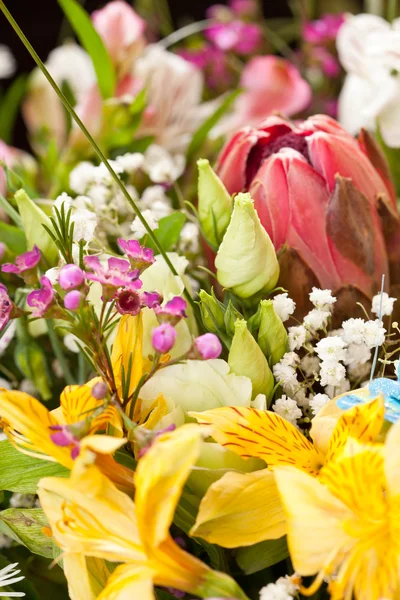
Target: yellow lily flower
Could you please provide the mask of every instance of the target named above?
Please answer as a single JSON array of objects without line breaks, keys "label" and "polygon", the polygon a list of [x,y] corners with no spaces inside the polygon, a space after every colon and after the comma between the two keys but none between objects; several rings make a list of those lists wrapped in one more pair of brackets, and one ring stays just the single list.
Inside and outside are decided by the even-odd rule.
[{"label": "yellow lily flower", "polygon": [[300,590],[303,595],[312,596],[326,579],[331,600],[348,600],[354,596],[358,600],[397,600],[400,596],[400,476],[399,446],[400,442],[400,424],[396,423],[389,432],[384,445],[364,445],[350,439],[341,457],[323,467],[319,480],[305,472],[288,466],[276,467],[275,474],[288,522],[288,546],[296,573],[304,576],[319,574],[310,588]]},{"label": "yellow lily flower", "polygon": [[138,316],[123,315],[120,320],[115,340],[113,344],[111,359],[112,366],[116,390],[122,403],[123,399],[123,389],[124,379],[130,373],[129,383],[126,381],[127,397],[132,395],[144,372],[144,362],[142,356],[143,330],[143,324],[142,315],[140,312]]},{"label": "yellow lily flower", "polygon": [[[125,439],[102,435],[92,435],[99,431],[104,431],[109,423],[121,431],[120,418],[115,408],[109,407],[96,415],[96,411],[104,402],[92,396],[92,388],[100,379],[94,379],[86,385],[75,385],[66,387],[60,397],[60,407],[51,412],[37,399],[23,392],[0,389],[0,412],[2,425],[11,443],[22,453],[51,462],[57,462],[68,469],[74,466],[74,450],[89,448],[96,452],[98,465],[110,476],[121,489],[133,491],[132,472],[114,461],[110,455],[126,442]],[[71,434],[71,444],[61,446],[53,440],[54,434],[67,425],[77,427],[86,436],[75,442]]]},{"label": "yellow lily flower", "polygon": [[[80,457],[69,479],[45,478],[39,482],[39,495],[41,504],[50,524],[56,542],[67,558],[71,553],[121,563],[112,573],[98,600],[124,600],[130,598],[154,600],[153,586],[158,585],[176,588],[203,597],[214,596],[247,599],[233,580],[223,573],[215,572],[202,562],[181,549],[170,536],[169,530],[180,495],[191,468],[199,455],[202,437],[200,429],[197,425],[189,424],[159,438],[140,461],[135,476],[136,491],[135,502],[116,488],[112,483],[94,464],[90,464],[86,456]],[[72,579],[77,578],[86,566],[81,564],[72,572],[67,574],[71,600],[82,600],[81,596],[74,594]]]},{"label": "yellow lily flower", "polygon": [[377,437],[382,426],[384,411],[383,399],[379,397],[368,404],[361,404],[342,414],[338,420],[327,444],[323,439],[320,446],[312,443],[293,425],[274,412],[242,407],[225,407],[199,413],[188,413],[200,423],[211,427],[212,437],[223,446],[228,448],[243,458],[259,458],[264,460],[268,467],[263,470],[245,474],[230,472],[211,485],[201,502],[196,522],[190,533],[227,548],[250,545],[268,539],[277,539],[285,535],[287,526],[282,504],[275,480],[274,471],[277,466],[290,465],[314,477],[318,476],[322,467],[339,456],[349,438],[354,438],[369,444]]}]

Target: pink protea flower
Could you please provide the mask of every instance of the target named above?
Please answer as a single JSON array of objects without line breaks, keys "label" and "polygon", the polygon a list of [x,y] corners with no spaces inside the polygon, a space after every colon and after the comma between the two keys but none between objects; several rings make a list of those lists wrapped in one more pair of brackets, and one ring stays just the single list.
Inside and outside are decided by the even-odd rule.
[{"label": "pink protea flower", "polygon": [[117,240],[119,245],[129,259],[132,269],[138,269],[141,274],[144,270],[148,267],[155,262],[154,252],[151,248],[147,248],[140,245],[139,241],[135,240],[125,240],[120,238]]},{"label": "pink protea flower", "polygon": [[42,318],[49,309],[53,303],[55,295],[52,285],[50,281],[46,276],[41,276],[40,282],[42,287],[29,293],[27,297],[27,303],[32,309],[32,316],[36,318]]},{"label": "pink protea flower", "polygon": [[220,50],[225,52],[234,51],[239,54],[247,55],[255,52],[260,45],[262,38],[262,30],[258,25],[244,22],[239,20],[232,20],[234,21],[217,23],[210,25],[205,31],[206,38],[216,46]]},{"label": "pink protea flower", "polygon": [[2,284],[0,282],[0,331],[2,331],[10,320],[13,308],[13,304],[8,294],[7,288]]},{"label": "pink protea flower", "polygon": [[138,279],[139,273],[138,269],[132,270],[129,261],[122,259],[113,257],[108,259],[107,266],[102,265],[97,256],[85,256],[84,261],[85,265],[94,272],[86,272],[86,279],[98,282],[102,285],[104,298],[110,300],[114,295],[118,288],[126,288],[132,291],[136,291],[142,287],[142,282]]},{"label": "pink protea flower", "polygon": [[287,289],[297,305],[299,316],[308,309],[308,294],[313,286],[334,291],[351,303],[353,312],[355,299],[364,301],[377,293],[384,272],[388,284],[400,284],[397,263],[400,223],[395,196],[386,163],[370,136],[365,133],[361,144],[351,136],[334,120],[326,116],[316,115],[306,121],[294,123],[279,117],[270,117],[257,128],[246,128],[235,134],[222,151],[217,167],[217,172],[231,194],[247,190],[253,198],[260,219],[280,255],[280,284]]},{"label": "pink protea flower", "polygon": [[39,248],[35,245],[31,251],[28,251],[16,257],[15,263],[5,263],[1,266],[1,270],[6,273],[11,273],[22,276],[27,283],[32,283],[37,280],[36,273],[33,271],[40,261],[41,255]]},{"label": "pink protea flower", "polygon": [[174,325],[178,322],[183,318],[187,317],[186,311],[187,303],[182,297],[176,296],[169,301],[163,306],[154,306],[154,311],[158,318],[161,323],[167,322]]}]

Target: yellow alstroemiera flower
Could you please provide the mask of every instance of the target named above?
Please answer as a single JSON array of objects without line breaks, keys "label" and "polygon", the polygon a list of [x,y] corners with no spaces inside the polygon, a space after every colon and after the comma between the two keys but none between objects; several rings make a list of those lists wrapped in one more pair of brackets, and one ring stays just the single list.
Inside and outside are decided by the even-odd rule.
[{"label": "yellow alstroemiera flower", "polygon": [[329,581],[328,588],[331,600],[348,600],[354,596],[358,600],[397,600],[400,596],[400,462],[399,456],[400,436],[400,422],[390,429],[384,445],[366,445],[350,440],[340,457],[323,468],[319,480],[294,467],[277,467],[275,474],[288,522],[288,544],[295,571],[304,576],[319,574],[310,589],[301,589],[303,595],[313,595],[325,579]]},{"label": "yellow alstroemiera flower", "polygon": [[42,403],[35,398],[21,391],[0,390],[0,413],[2,426],[10,441],[19,451],[30,456],[53,462],[57,462],[68,469],[73,467],[75,459],[71,455],[71,446],[61,446],[55,443],[51,437],[55,432],[54,427],[69,425],[82,427],[85,435],[80,441],[79,446],[83,450],[86,446],[98,454],[97,462],[103,471],[108,474],[121,489],[133,492],[132,472],[118,463],[109,455],[116,451],[126,440],[106,435],[93,435],[99,431],[104,431],[109,423],[121,431],[120,418],[115,408],[109,407],[97,414],[97,410],[102,406],[103,402],[92,395],[92,388],[100,379],[93,379],[88,384],[67,386],[60,396],[60,407],[50,412]]},{"label": "yellow alstroemiera flower", "polygon": [[73,561],[74,567],[66,570],[71,600],[83,600],[76,588],[78,580],[87,580],[87,564],[82,557],[90,557],[121,563],[112,573],[97,600],[154,599],[153,585],[172,587],[203,597],[233,597],[246,600],[246,596],[231,578],[212,569],[180,548],[170,536],[169,530],[180,495],[191,468],[199,455],[202,438],[200,428],[193,424],[189,424],[159,438],[140,461],[135,476],[135,502],[116,488],[104,474],[84,456],[78,459],[70,479],[44,478],[39,483],[39,495],[41,504],[50,524],[55,541],[63,551],[64,565]]},{"label": "yellow alstroemiera flower", "polygon": [[277,539],[287,533],[287,524],[275,479],[274,470],[277,466],[290,465],[316,478],[323,465],[328,464],[340,455],[348,439],[353,438],[366,443],[372,442],[380,432],[383,423],[384,407],[382,398],[378,398],[369,403],[359,405],[341,415],[328,443],[321,439],[321,446],[314,445],[294,426],[274,412],[241,407],[225,407],[199,413],[188,413],[200,423],[211,427],[212,437],[223,446],[228,448],[243,458],[261,458],[267,463],[268,468],[251,473],[230,472],[211,485],[201,502],[197,518],[191,534],[228,548],[250,545],[268,539]]}]

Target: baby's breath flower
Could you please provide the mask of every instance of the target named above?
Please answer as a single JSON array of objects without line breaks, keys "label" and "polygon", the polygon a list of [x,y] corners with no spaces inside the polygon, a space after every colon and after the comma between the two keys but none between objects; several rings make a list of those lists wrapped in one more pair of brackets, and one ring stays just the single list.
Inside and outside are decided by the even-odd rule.
[{"label": "baby's breath flower", "polygon": [[293,351],[301,348],[305,342],[307,337],[307,332],[306,328],[302,325],[298,326],[294,326],[289,328],[288,341],[290,350]]},{"label": "baby's breath flower", "polygon": [[301,359],[300,365],[303,372],[306,377],[310,377],[315,374],[318,374],[320,370],[320,362],[318,357],[314,355],[310,354],[305,356]]},{"label": "baby's breath flower", "polygon": [[344,378],[342,378],[344,379],[338,383],[340,384],[327,385],[324,389],[325,393],[331,398],[332,398],[339,395],[344,393],[350,390],[350,383],[348,379]]},{"label": "baby's breath flower", "polygon": [[75,192],[79,194],[85,194],[86,191],[89,185],[93,180],[95,167],[92,163],[85,161],[78,164],[71,172],[69,178],[69,184],[71,189]]},{"label": "baby's breath flower", "polygon": [[353,367],[360,364],[364,364],[370,360],[371,356],[371,349],[364,344],[359,344],[351,343],[347,348],[346,352],[346,356],[344,360],[345,365]]},{"label": "baby's breath flower", "polygon": [[280,364],[293,367],[295,368],[299,363],[300,362],[300,358],[297,353],[293,352],[286,352],[280,361]]},{"label": "baby's breath flower", "polygon": [[196,223],[189,222],[184,225],[181,231],[180,238],[180,247],[184,250],[194,253],[198,252],[200,248],[200,242],[199,238],[200,230]]},{"label": "baby's breath flower", "polygon": [[149,176],[150,180],[154,183],[171,183],[177,180],[183,172],[185,167],[185,159],[183,155],[177,155],[173,156],[163,147],[152,143],[146,151],[144,156],[143,169]]},{"label": "baby's breath flower", "polygon": [[369,347],[373,349],[376,345],[381,346],[385,341],[385,336],[386,330],[381,324],[378,319],[374,321],[371,320],[366,322],[365,321],[364,336],[363,342]]},{"label": "baby's breath flower", "polygon": [[294,312],[296,305],[292,299],[288,297],[288,293],[277,294],[273,299],[273,306],[276,313],[281,319],[283,322],[287,321]]},{"label": "baby's breath flower", "polygon": [[355,343],[359,344],[363,343],[364,339],[365,329],[365,321],[360,318],[351,318],[342,322],[343,333],[342,337],[347,344]]},{"label": "baby's breath flower", "polygon": [[277,382],[278,382],[283,386],[285,390],[289,389],[294,390],[298,385],[297,375],[296,371],[292,366],[286,365],[280,362],[273,366],[273,373]]},{"label": "baby's breath flower", "polygon": [[387,316],[392,314],[394,305],[396,298],[391,297],[385,292],[382,294],[378,294],[373,297],[372,302],[372,306],[371,311],[377,315],[380,313],[381,297],[382,295],[382,316]]},{"label": "baby's breath flower", "polygon": [[314,395],[310,401],[309,400],[309,405],[314,416],[328,403],[330,399],[328,395],[326,394],[319,393],[319,394]]},{"label": "baby's breath flower", "polygon": [[316,345],[316,352],[320,359],[326,363],[330,363],[334,365],[339,361],[345,360],[346,354],[346,344],[344,340],[338,336],[333,336],[321,339]]},{"label": "baby's breath flower", "polygon": [[332,296],[332,290],[325,290],[313,287],[312,291],[309,295],[310,300],[315,307],[318,310],[331,312],[333,308],[333,304],[336,302],[336,298]]},{"label": "baby's breath flower", "polygon": [[288,421],[296,426],[297,419],[302,418],[302,412],[298,406],[296,401],[284,395],[277,400],[272,407],[275,412]]},{"label": "baby's breath flower", "polygon": [[143,166],[144,160],[144,155],[138,152],[133,153],[128,153],[116,157],[115,161],[119,168],[121,168],[124,172],[129,174],[134,173]]},{"label": "baby's breath flower", "polygon": [[325,328],[331,315],[329,311],[315,308],[308,313],[304,318],[304,324],[308,326],[312,330],[319,330]]},{"label": "baby's breath flower", "polygon": [[321,365],[320,377],[322,386],[326,386],[331,385],[335,387],[339,385],[346,375],[346,371],[344,366],[340,362],[335,363],[330,361],[326,362],[322,362]]},{"label": "baby's breath flower", "polygon": [[[140,239],[146,234],[146,230],[144,226],[137,216],[133,221],[131,226],[131,230],[135,239]],[[158,226],[158,221],[155,216],[151,210],[143,210],[142,214],[151,229],[151,230],[155,230]]]}]

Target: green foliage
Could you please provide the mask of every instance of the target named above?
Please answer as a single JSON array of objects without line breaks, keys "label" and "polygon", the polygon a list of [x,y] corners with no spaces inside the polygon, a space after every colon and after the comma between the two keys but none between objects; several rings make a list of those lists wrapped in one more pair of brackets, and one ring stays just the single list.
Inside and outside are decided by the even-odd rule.
[{"label": "green foliage", "polygon": [[12,254],[17,255],[22,253],[26,251],[26,240],[24,232],[17,227],[4,222],[0,221],[0,238],[2,242],[6,245],[8,249]]},{"label": "green foliage", "polygon": [[78,38],[82,45],[91,57],[96,74],[100,91],[104,99],[113,97],[116,85],[116,74],[110,57],[103,43],[101,38],[95,29],[89,16],[76,0],[59,0],[59,3]]},{"label": "green foliage", "polygon": [[16,450],[8,440],[0,441],[0,489],[15,492],[30,494],[36,493],[39,480],[44,477],[51,476],[66,477],[69,475],[69,471],[57,463],[51,462],[28,456]]},{"label": "green foliage", "polygon": [[51,223],[49,218],[37,204],[31,200],[25,191],[21,189],[15,194],[15,198],[18,208],[26,238],[28,248],[32,249],[35,243],[41,251],[44,258],[52,265],[56,263],[58,255],[57,248],[47,231],[42,228],[46,225],[46,230],[51,229]]},{"label": "green foliage", "polygon": [[142,89],[137,95],[130,105],[115,102],[105,103],[103,111],[104,121],[105,125],[102,137],[103,145],[110,150],[119,149],[118,154],[121,153],[120,149],[130,145],[139,126],[146,106],[146,90]]},{"label": "green foliage", "polygon": [[238,549],[236,553],[236,559],[239,566],[244,571],[246,575],[250,575],[275,564],[285,559],[289,556],[287,545],[286,537],[283,537],[276,540],[269,540],[258,543],[251,546]]},{"label": "green foliage", "polygon": [[12,83],[7,90],[0,104],[0,139],[9,144],[12,140],[12,132],[21,102],[26,90],[26,83],[27,79],[25,75],[19,75]]},{"label": "green foliage", "polygon": [[35,554],[48,558],[53,558],[54,548],[54,543],[51,537],[47,537],[43,532],[43,527],[48,527],[48,523],[42,509],[36,508],[29,509],[21,508],[10,508],[0,512],[0,531],[26,547]]},{"label": "green foliage", "polygon": [[14,355],[15,361],[18,368],[25,377],[33,381],[43,400],[49,400],[52,395],[50,388],[51,381],[48,370],[46,356],[41,346],[27,334],[19,322],[17,328],[17,342]]},{"label": "green foliage", "polygon": [[[157,237],[160,244],[165,252],[170,251],[175,246],[179,239],[180,234],[186,219],[184,214],[180,212],[176,212],[161,219],[158,224],[158,228],[154,232]],[[150,240],[145,241],[146,246],[157,250],[155,244]]]}]

